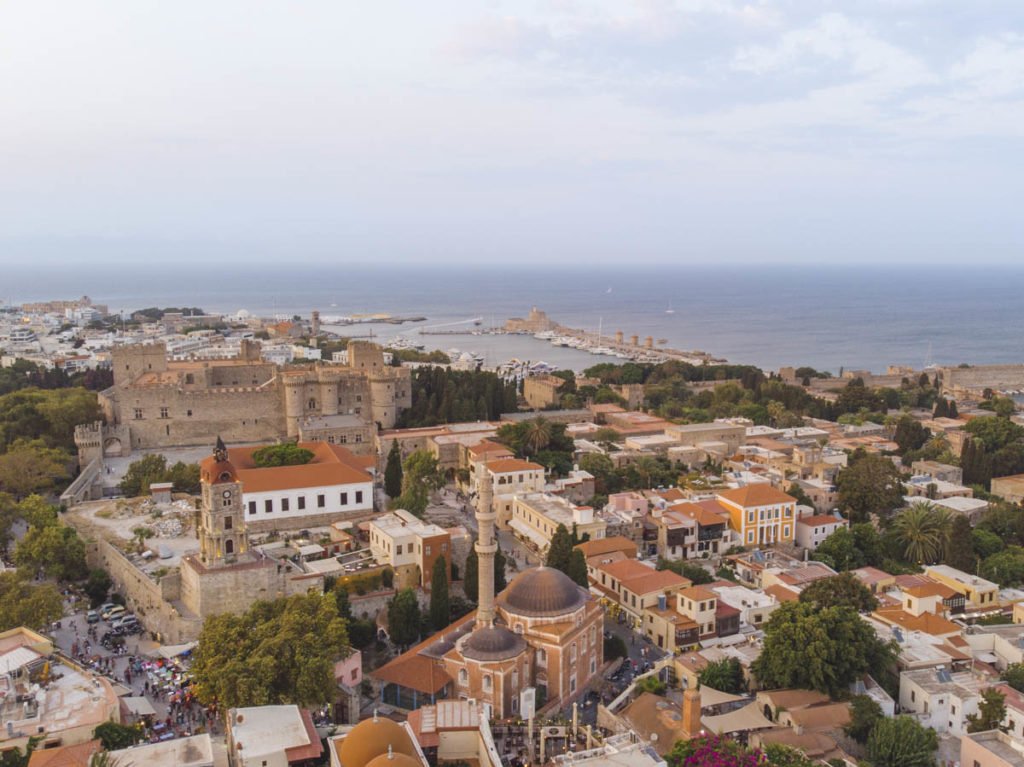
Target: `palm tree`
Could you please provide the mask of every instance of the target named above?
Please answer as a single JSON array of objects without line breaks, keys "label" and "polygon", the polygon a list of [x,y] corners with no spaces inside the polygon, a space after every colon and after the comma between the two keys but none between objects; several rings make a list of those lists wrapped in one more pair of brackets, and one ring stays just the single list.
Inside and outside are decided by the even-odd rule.
[{"label": "palm tree", "polygon": [[939,558],[945,550],[951,526],[951,520],[948,512],[937,507],[929,501],[916,501],[894,519],[893,528],[904,549],[905,558],[917,564],[933,562]]},{"label": "palm tree", "polygon": [[532,455],[535,455],[550,444],[551,434],[551,426],[550,422],[540,416],[526,422],[526,427],[524,431],[524,444],[529,448]]},{"label": "palm tree", "polygon": [[642,479],[645,488],[650,488],[652,475],[660,469],[659,465],[656,459],[651,456],[640,456],[634,464],[635,469]]}]

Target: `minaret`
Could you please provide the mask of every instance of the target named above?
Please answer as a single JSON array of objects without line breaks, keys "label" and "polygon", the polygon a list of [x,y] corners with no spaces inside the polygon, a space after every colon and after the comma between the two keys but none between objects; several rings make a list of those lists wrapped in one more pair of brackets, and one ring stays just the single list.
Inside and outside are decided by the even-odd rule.
[{"label": "minaret", "polygon": [[493,508],[492,476],[485,466],[481,466],[483,473],[477,502],[476,517],[479,533],[475,548],[478,558],[478,604],[476,624],[478,628],[492,626],[494,619],[494,565],[497,548],[495,537],[495,515]]}]

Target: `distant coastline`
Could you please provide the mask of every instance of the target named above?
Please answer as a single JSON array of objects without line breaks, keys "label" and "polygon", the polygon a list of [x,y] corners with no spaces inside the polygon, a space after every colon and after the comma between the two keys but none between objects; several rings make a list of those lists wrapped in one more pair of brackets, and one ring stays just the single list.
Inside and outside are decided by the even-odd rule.
[{"label": "distant coastline", "polygon": [[[949,268],[757,267],[646,268],[617,270],[541,269],[535,267],[486,269],[399,267],[256,267],[233,269],[215,264],[206,267],[105,269],[81,264],[57,271],[32,270],[22,265],[5,268],[1,300],[25,301],[88,295],[116,310],[187,303],[226,314],[244,308],[256,314],[362,314],[385,312],[402,317],[421,316],[428,320],[401,326],[362,324],[359,331],[383,338],[482,316],[484,326],[497,326],[537,305],[561,325],[596,332],[662,338],[674,349],[702,349],[714,356],[771,370],[786,365],[808,365],[838,374],[840,368],[884,371],[890,364],[908,366],[1012,363],[1024,361],[1024,341],[1017,330],[1017,318],[1024,314],[1024,270],[1003,269],[998,273]],[[475,348],[442,336],[433,336],[432,348],[456,347],[485,352],[496,344],[485,337]],[[549,345],[535,342],[524,353],[537,355]]]}]

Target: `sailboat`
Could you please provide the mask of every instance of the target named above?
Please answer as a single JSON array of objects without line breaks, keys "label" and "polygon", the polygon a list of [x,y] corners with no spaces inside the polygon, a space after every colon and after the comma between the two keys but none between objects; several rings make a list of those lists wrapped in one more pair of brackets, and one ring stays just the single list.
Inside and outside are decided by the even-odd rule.
[{"label": "sailboat", "polygon": [[671,301],[670,300],[668,307],[665,311],[666,314],[674,314],[675,310],[673,309]]}]

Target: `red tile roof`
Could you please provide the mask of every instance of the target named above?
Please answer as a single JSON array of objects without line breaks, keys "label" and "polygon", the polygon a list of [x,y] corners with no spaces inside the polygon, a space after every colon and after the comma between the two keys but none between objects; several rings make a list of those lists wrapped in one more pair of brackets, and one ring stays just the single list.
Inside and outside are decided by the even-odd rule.
[{"label": "red tile roof", "polygon": [[766,483],[755,483],[742,487],[728,490],[718,493],[719,497],[727,500],[744,508],[780,504],[794,504],[796,499]]}]

